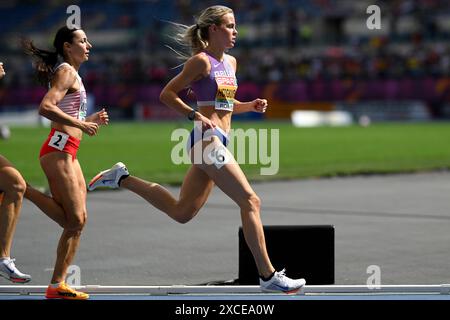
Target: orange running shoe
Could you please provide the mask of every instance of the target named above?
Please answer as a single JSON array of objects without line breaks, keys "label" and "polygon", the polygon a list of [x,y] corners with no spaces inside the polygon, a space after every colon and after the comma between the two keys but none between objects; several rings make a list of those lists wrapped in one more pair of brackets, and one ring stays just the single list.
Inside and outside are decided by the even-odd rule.
[{"label": "orange running shoe", "polygon": [[85,293],[78,291],[75,290],[68,286],[66,283],[62,282],[57,288],[53,288],[50,284],[48,287],[45,295],[47,299],[58,299],[79,300],[85,300],[89,298],[89,295]]}]

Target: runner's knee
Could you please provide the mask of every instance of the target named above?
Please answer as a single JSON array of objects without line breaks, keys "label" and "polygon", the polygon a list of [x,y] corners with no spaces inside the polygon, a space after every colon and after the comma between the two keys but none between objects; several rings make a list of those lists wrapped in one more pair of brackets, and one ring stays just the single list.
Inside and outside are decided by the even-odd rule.
[{"label": "runner's knee", "polygon": [[65,227],[66,230],[76,233],[81,233],[85,225],[87,220],[85,214],[81,214],[83,215],[78,215],[69,220],[66,224]]},{"label": "runner's knee", "polygon": [[241,210],[255,212],[259,212],[260,210],[261,205],[261,201],[259,197],[256,194],[252,193],[254,194],[250,194],[239,204],[241,209]]},{"label": "runner's knee", "polygon": [[178,209],[172,217],[174,218],[174,220],[181,224],[185,224],[193,219],[198,212],[200,208],[196,208],[192,206],[191,207],[183,208]]},{"label": "runner's knee", "polygon": [[20,174],[16,173],[18,174],[13,178],[9,187],[5,192],[5,193],[9,195],[7,196],[13,199],[13,201],[20,200],[22,199],[26,189],[26,183]]}]

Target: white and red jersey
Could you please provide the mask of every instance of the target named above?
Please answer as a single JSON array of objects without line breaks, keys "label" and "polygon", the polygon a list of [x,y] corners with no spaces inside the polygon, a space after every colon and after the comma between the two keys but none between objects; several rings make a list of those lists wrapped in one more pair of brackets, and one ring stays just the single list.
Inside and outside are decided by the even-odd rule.
[{"label": "white and red jersey", "polygon": [[[81,77],[76,72],[76,77],[79,84],[79,90],[75,92],[71,93],[67,93],[61,101],[57,105],[63,112],[73,117],[83,121],[85,120],[87,111],[87,96],[85,88],[82,81]],[[53,73],[54,73],[63,65],[70,65],[64,62],[55,67]]]}]

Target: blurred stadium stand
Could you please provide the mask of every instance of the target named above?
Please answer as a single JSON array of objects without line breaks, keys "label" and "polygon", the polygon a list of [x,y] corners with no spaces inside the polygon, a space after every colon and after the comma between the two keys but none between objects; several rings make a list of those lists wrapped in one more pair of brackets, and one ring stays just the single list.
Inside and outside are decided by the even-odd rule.
[{"label": "blurred stadium stand", "polygon": [[[415,109],[420,103],[427,112],[407,113],[435,119],[450,118],[450,0],[394,0],[390,1],[362,0],[227,0],[220,3],[234,8],[239,32],[237,46],[230,52],[238,58],[239,99],[252,99],[258,96],[268,98],[272,106],[266,117],[288,118],[292,110],[308,108],[323,110],[336,108],[349,110],[355,114],[361,114],[358,105],[369,113],[372,105],[388,108],[398,102],[399,107],[410,104]],[[35,82],[31,61],[20,51],[19,40],[21,36],[30,37],[38,46],[50,48],[56,30],[65,23],[68,16],[66,9],[71,3],[81,7],[81,25],[94,45],[90,60],[80,71],[87,89],[95,98],[96,106],[107,106],[114,117],[127,118],[176,118],[175,113],[163,110],[158,98],[161,88],[179,69],[180,60],[165,45],[173,45],[169,37],[171,21],[192,24],[194,14],[217,1],[176,0],[114,1],[37,1],[16,1],[0,2],[0,27],[3,41],[0,47],[0,60],[5,63],[7,77],[0,82],[0,110],[36,107],[46,90]],[[381,7],[382,30],[369,30],[366,26],[366,9],[371,3]]]}]

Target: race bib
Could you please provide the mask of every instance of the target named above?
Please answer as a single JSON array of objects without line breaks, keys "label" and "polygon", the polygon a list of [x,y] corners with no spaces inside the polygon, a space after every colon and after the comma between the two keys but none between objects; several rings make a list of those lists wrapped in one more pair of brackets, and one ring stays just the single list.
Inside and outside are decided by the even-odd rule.
[{"label": "race bib", "polygon": [[80,98],[81,102],[80,101],[80,106],[78,115],[78,119],[82,121],[83,121],[86,119],[87,111],[87,101],[85,93],[84,95],[82,94]]},{"label": "race bib", "polygon": [[215,109],[220,110],[233,111],[234,103],[234,98],[237,90],[237,86],[235,82],[235,77],[225,76],[216,76],[215,78],[217,85],[217,91],[215,101]]},{"label": "race bib", "polygon": [[49,146],[57,149],[61,151],[63,150],[69,138],[69,136],[68,134],[57,131],[55,131],[48,144]]},{"label": "race bib", "polygon": [[211,163],[215,165],[217,169],[219,169],[230,161],[226,148],[222,145],[218,147],[213,149],[209,154],[208,152],[208,157]]}]

